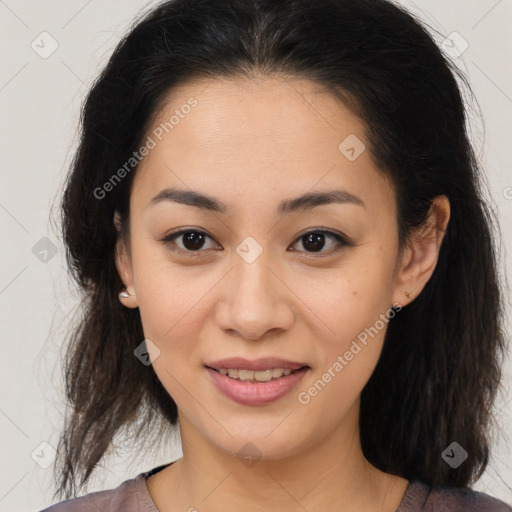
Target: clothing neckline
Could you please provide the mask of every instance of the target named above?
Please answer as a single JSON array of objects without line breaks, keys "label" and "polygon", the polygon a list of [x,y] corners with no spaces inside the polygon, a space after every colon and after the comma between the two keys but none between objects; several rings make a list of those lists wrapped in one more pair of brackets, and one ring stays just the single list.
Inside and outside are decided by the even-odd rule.
[{"label": "clothing neckline", "polygon": [[[146,472],[141,473],[134,479],[139,501],[139,505],[144,512],[159,512],[149,492],[147,485],[147,479],[151,476],[161,471],[175,462],[176,461],[158,466]],[[418,481],[409,481],[402,499],[395,512],[413,512],[417,510],[418,494],[419,492],[423,503],[426,499],[429,492],[427,486]]]}]

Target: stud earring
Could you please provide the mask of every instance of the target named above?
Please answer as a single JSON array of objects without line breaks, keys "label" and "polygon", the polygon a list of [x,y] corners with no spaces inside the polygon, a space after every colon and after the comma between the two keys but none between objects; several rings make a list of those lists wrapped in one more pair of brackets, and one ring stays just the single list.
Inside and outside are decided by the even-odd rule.
[{"label": "stud earring", "polygon": [[120,299],[122,298],[126,298],[130,297],[130,295],[127,291],[125,286],[125,289],[120,292],[119,293],[118,295]]}]

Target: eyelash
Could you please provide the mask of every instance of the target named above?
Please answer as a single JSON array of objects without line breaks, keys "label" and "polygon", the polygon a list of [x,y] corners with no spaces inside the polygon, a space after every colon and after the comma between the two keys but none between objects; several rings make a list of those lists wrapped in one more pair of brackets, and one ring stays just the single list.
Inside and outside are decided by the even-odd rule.
[{"label": "eyelash", "polygon": [[[339,243],[338,247],[332,250],[318,253],[303,251],[293,251],[296,252],[305,252],[309,257],[318,258],[329,256],[335,254],[343,247],[349,247],[354,245],[346,237],[333,231],[320,228],[316,229],[309,229],[299,234],[292,245],[294,245],[299,242],[302,238],[309,234],[320,233],[328,235],[335,239]],[[193,228],[187,228],[167,235],[160,240],[163,244],[168,245],[177,238],[187,233],[192,233],[201,234],[213,240],[213,238],[205,232],[201,230]],[[208,250],[198,250],[196,251],[186,250],[179,248],[170,248],[174,251],[190,257],[199,257],[201,252],[205,252]]]}]

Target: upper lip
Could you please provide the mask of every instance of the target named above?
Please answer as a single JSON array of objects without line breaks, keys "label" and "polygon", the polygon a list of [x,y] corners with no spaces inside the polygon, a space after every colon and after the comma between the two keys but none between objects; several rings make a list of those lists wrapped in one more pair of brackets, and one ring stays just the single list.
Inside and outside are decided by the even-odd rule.
[{"label": "upper lip", "polygon": [[296,370],[307,365],[303,363],[286,360],[274,357],[261,358],[253,361],[238,357],[231,358],[228,358],[207,363],[204,365],[216,370],[222,369],[234,369],[251,370],[256,371],[277,368]]}]

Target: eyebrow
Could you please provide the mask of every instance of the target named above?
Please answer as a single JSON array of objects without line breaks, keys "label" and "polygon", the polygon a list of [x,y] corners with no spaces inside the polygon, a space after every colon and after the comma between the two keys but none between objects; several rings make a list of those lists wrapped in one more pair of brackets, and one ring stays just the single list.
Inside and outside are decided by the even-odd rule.
[{"label": "eyebrow", "polygon": [[[322,205],[333,204],[353,204],[361,206],[365,209],[365,203],[358,197],[344,190],[330,190],[323,192],[309,192],[295,198],[282,201],[278,206],[277,213],[281,215],[292,212],[308,210]],[[162,202],[169,201],[187,205],[223,214],[228,214],[232,212],[232,208],[213,197],[191,190],[186,190],[174,188],[165,188],[158,193],[150,202],[149,207],[150,207]]]}]

